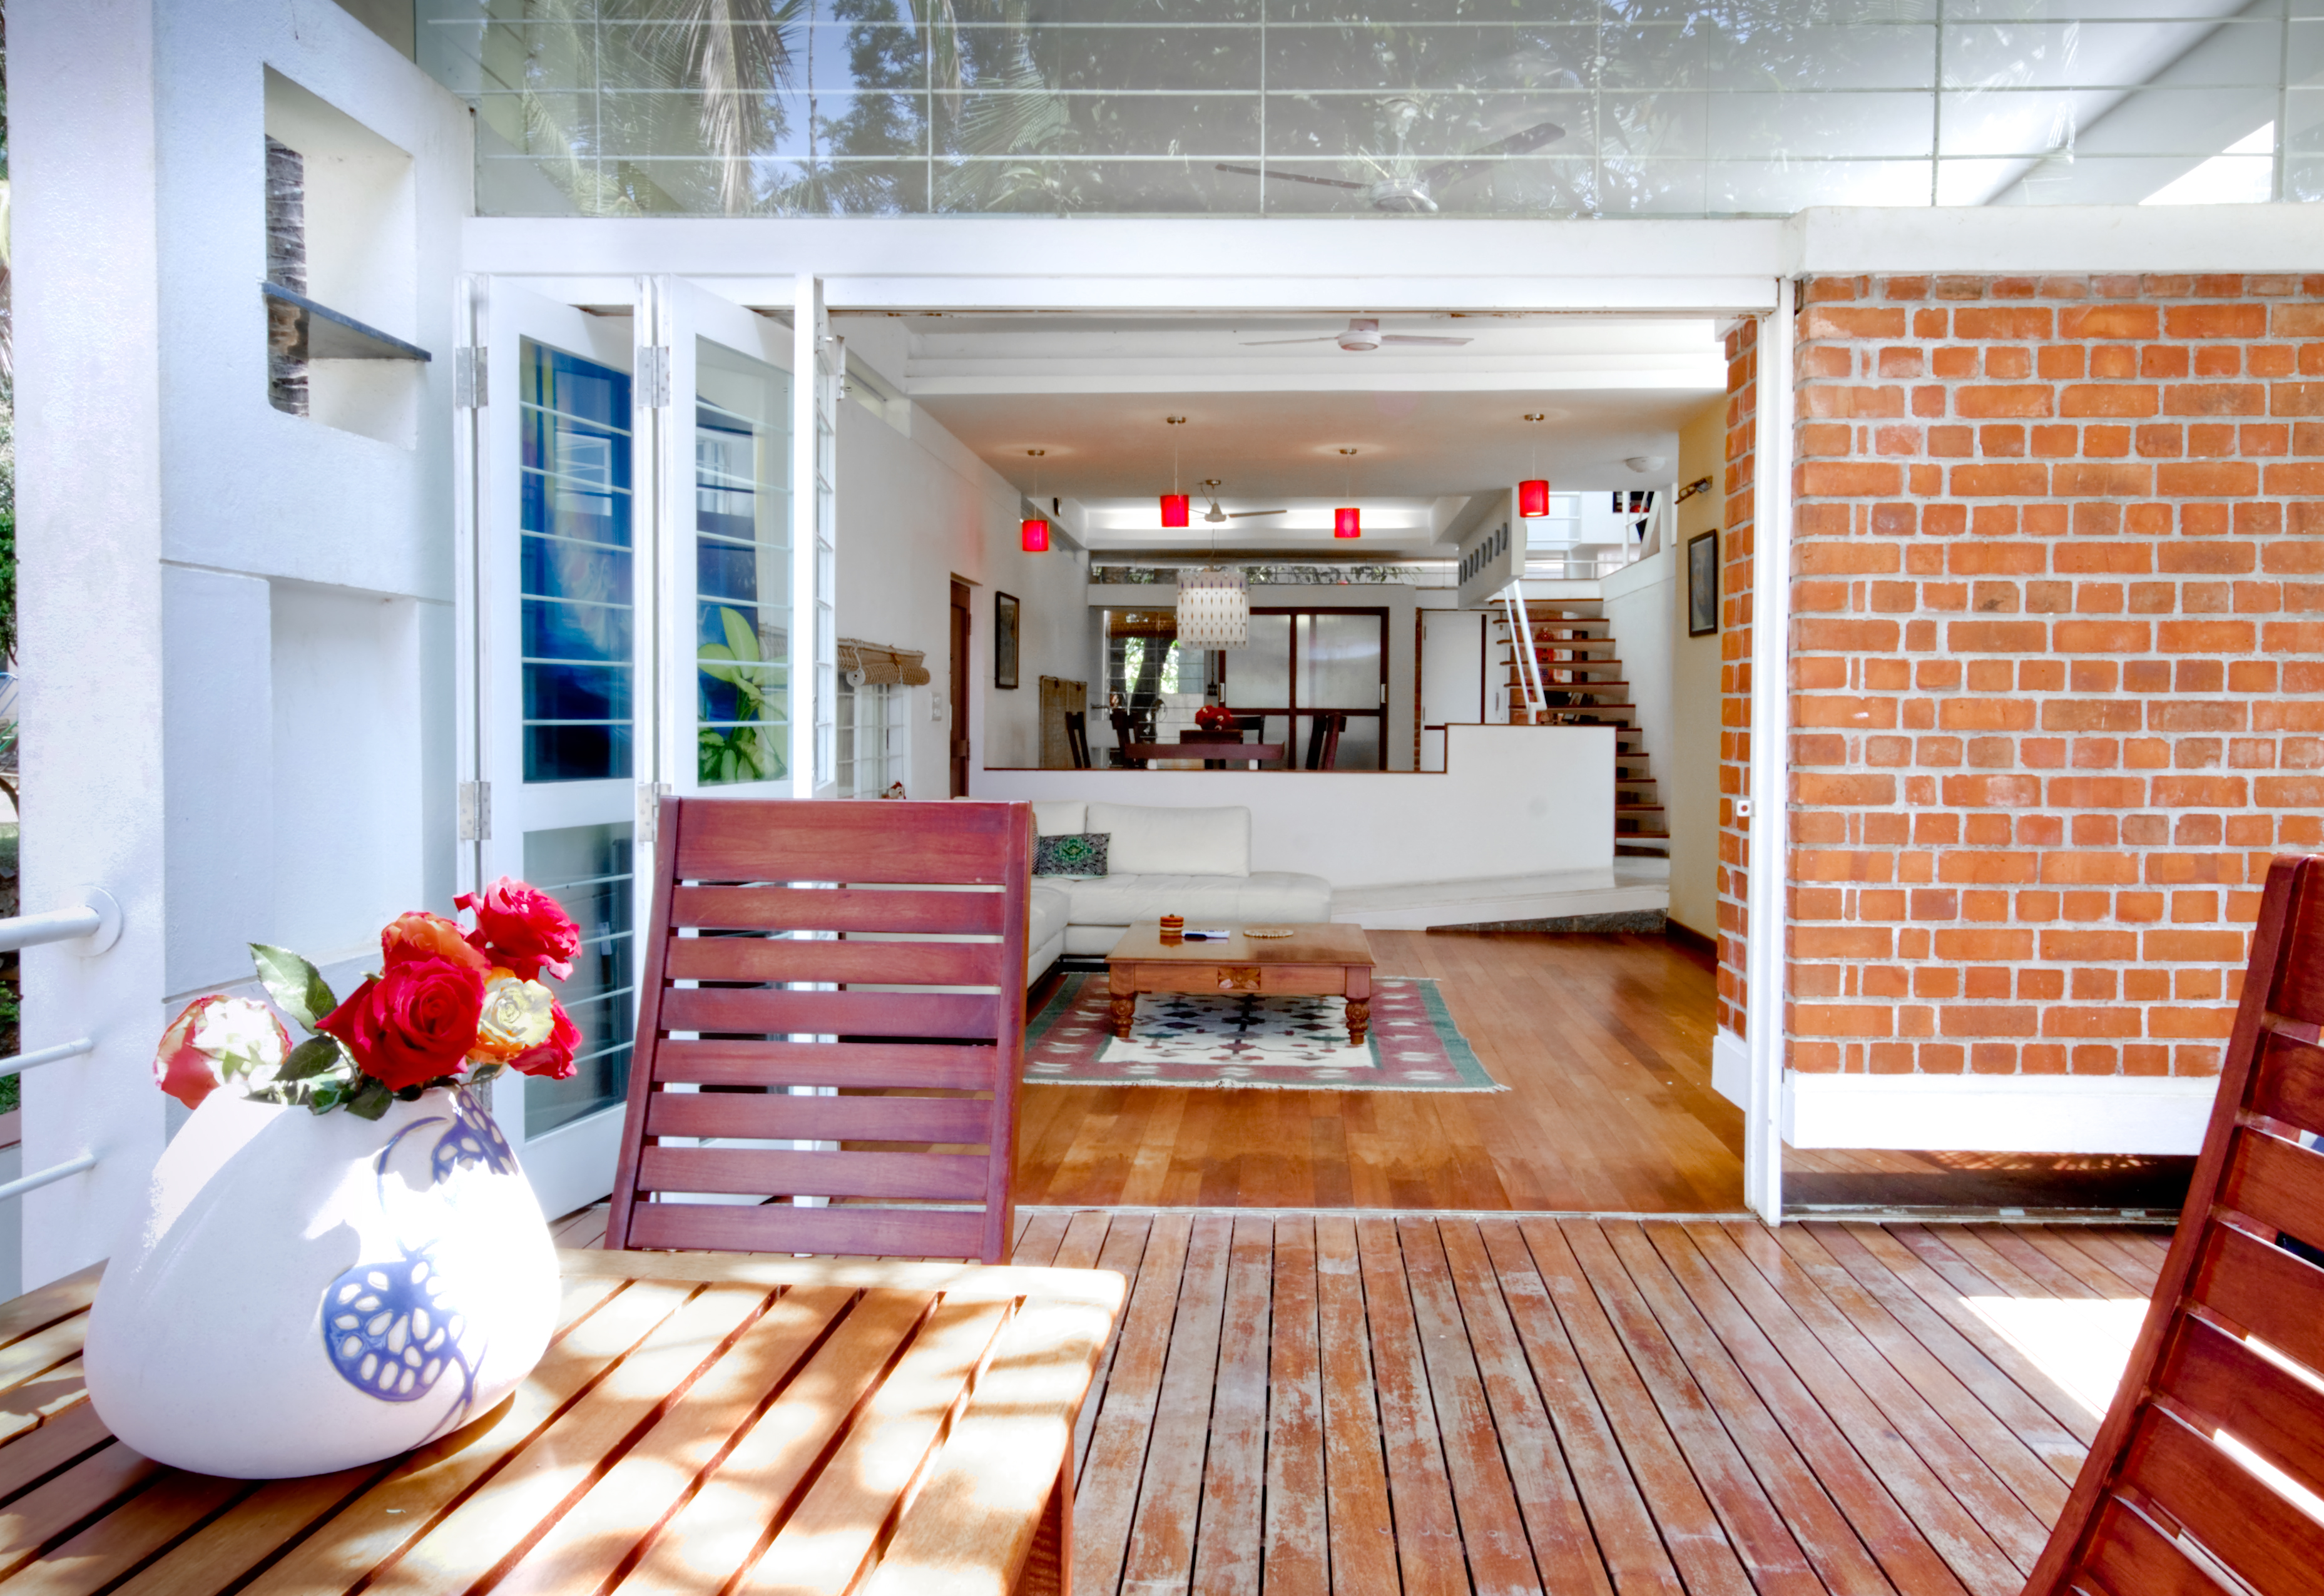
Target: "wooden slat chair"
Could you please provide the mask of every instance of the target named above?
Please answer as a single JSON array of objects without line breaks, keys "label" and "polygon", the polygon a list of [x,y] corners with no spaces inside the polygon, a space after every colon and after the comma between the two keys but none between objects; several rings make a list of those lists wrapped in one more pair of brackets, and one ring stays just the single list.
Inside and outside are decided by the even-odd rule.
[{"label": "wooden slat chair", "polygon": [[2324,1591],[2324,1528],[2294,1503],[2297,1490],[2324,1497],[2324,1391],[2312,1382],[2324,1379],[2324,1270],[2284,1243],[2324,1246],[2324,1156],[2301,1142],[2324,1124],[2324,855],[2276,859],[2268,878],[2215,1106],[2185,1208],[2127,1371],[2061,1516],[2025,1589],[2026,1596],[2133,1596],[2150,1591],[2179,1596],[2284,1596]]},{"label": "wooden slat chair", "polygon": [[[1016,1113],[1024,1047],[1024,977],[1033,822],[1028,804],[762,801],[663,798],[659,873],[641,970],[636,1050],[605,1243],[608,1249],[700,1249],[1006,1260],[1011,1246]],[[702,1140],[831,1144],[842,1150],[688,1144]],[[790,1088],[874,1089],[874,1095],[792,1094]],[[975,1150],[899,1151],[886,1143]]]}]

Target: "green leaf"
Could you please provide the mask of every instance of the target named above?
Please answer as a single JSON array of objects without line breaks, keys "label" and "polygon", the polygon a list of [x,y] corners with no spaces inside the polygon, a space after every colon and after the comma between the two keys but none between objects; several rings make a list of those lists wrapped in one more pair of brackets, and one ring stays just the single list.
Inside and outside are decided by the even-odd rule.
[{"label": "green leaf", "polygon": [[365,1078],[357,1091],[346,1102],[346,1105],[352,1113],[368,1121],[376,1121],[383,1115],[395,1095],[383,1084],[376,1079]]},{"label": "green leaf", "polygon": [[285,1059],[277,1078],[288,1082],[302,1081],[337,1070],[348,1058],[342,1045],[334,1036],[318,1036],[309,1038],[293,1048]]},{"label": "green leaf", "polygon": [[727,647],[734,660],[755,664],[761,662],[758,636],[755,631],[739,612],[730,607],[721,606],[719,613]]},{"label": "green leaf", "polygon": [[310,1030],[337,1005],[336,997],[315,966],[302,956],[291,951],[266,945],[250,944],[254,966],[270,996],[285,1013]]}]

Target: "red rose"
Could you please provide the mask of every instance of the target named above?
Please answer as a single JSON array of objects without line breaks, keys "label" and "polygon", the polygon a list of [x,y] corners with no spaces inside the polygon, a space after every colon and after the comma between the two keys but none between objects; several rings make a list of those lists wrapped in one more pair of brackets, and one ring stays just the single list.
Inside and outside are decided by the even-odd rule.
[{"label": "red rose", "polygon": [[470,944],[521,979],[531,980],[545,967],[560,981],[570,976],[572,960],[581,946],[578,929],[554,899],[524,883],[504,876],[477,893],[457,897],[456,907],[475,911],[477,928],[468,938]]},{"label": "red rose", "polygon": [[384,963],[389,966],[416,959],[437,957],[486,972],[491,968],[489,958],[465,939],[466,934],[455,921],[415,910],[402,915],[382,930],[382,946]]},{"label": "red rose", "polygon": [[547,1041],[510,1059],[508,1066],[519,1072],[552,1080],[569,1079],[576,1072],[575,1056],[583,1037],[560,1003],[552,1003],[552,1030]]},{"label": "red rose", "polygon": [[223,1083],[229,1069],[246,1075],[257,1069],[269,1080],[290,1048],[288,1034],[270,1010],[249,1000],[214,994],[192,1001],[165,1031],[153,1061],[153,1075],[161,1090],[190,1109],[197,1107]]},{"label": "red rose", "polygon": [[380,976],[368,979],[317,1027],[345,1043],[363,1070],[394,1091],[460,1072],[475,1040],[484,1001],[484,977],[477,969],[440,957],[429,955],[390,964]]}]

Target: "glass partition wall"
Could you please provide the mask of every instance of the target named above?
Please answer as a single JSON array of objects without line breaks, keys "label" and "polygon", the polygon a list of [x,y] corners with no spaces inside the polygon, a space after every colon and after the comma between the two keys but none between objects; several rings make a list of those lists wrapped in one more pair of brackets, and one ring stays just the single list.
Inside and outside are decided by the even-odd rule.
[{"label": "glass partition wall", "polygon": [[418,0],[419,60],[478,109],[478,210],[501,215],[1428,215],[1568,217],[1786,215],[1809,205],[2121,204],[2324,198],[2324,0],[1758,0],[1724,5],[1561,0],[1517,8],[1495,0],[1088,0],[1038,13],[1020,0],[917,5],[903,0],[743,0],[719,9],[591,0]]}]

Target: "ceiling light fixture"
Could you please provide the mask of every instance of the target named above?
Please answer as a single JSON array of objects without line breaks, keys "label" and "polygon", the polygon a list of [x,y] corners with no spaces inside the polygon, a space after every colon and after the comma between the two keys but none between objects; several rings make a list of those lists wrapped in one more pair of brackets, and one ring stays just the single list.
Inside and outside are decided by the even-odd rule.
[{"label": "ceiling light fixture", "polygon": [[[1222,650],[1246,648],[1249,642],[1250,604],[1246,576],[1242,568],[1215,566],[1179,571],[1177,607],[1177,640],[1181,647]],[[1213,560],[1217,559],[1215,530],[1210,534]],[[1214,513],[1205,521],[1225,520]]]},{"label": "ceiling light fixture", "polygon": [[[1538,475],[1538,434],[1536,434],[1531,457],[1532,475],[1518,484],[1517,514],[1522,518],[1543,518],[1549,514],[1550,483]],[[1529,423],[1538,424],[1545,420],[1544,412],[1526,413],[1523,419]]]},{"label": "ceiling light fixture", "polygon": [[[1334,510],[1333,532],[1335,539],[1344,540],[1360,538],[1361,534],[1360,508],[1351,506],[1343,506]],[[1359,451],[1354,447],[1342,447],[1338,451],[1343,457],[1343,489],[1346,497],[1352,497],[1351,479],[1352,458]]]},{"label": "ceiling light fixture", "polygon": [[[1041,553],[1048,551],[1050,545],[1050,523],[1047,518],[1034,517],[1023,520],[1020,524],[1020,548],[1024,552]],[[1025,452],[1035,461],[1033,498],[1038,502],[1039,461],[1047,454],[1045,449],[1032,448]]]},{"label": "ceiling light fixture", "polygon": [[[1161,526],[1167,529],[1182,529],[1189,526],[1189,501],[1187,495],[1179,491],[1179,457],[1178,435],[1174,430],[1173,435],[1173,491],[1160,497]],[[1187,418],[1184,416],[1165,417],[1166,424],[1174,429],[1185,425]]]}]

